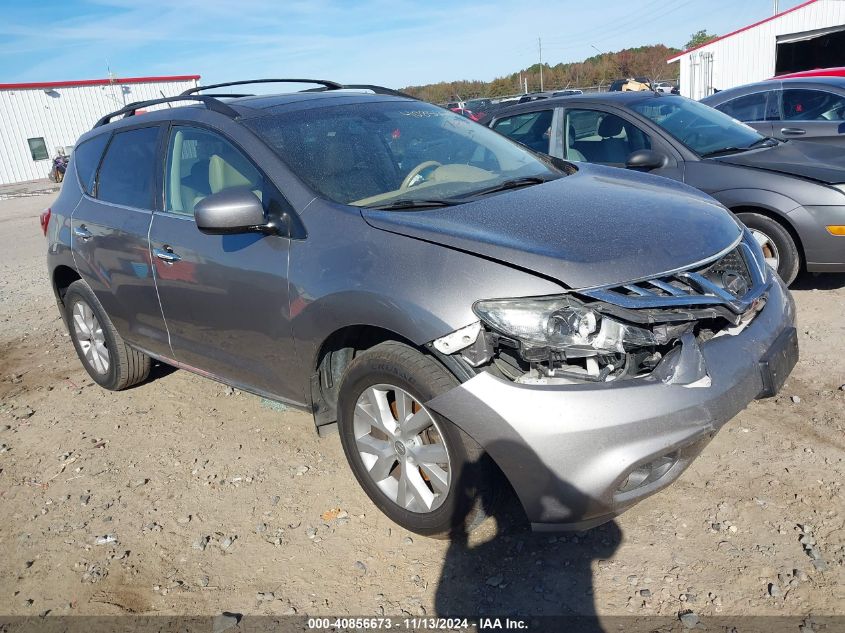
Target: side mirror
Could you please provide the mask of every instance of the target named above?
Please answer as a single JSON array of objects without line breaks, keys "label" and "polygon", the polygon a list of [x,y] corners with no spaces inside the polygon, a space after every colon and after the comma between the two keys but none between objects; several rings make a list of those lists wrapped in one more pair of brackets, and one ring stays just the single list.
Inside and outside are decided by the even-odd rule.
[{"label": "side mirror", "polygon": [[648,171],[662,167],[667,165],[668,157],[662,153],[654,150],[647,149],[643,149],[632,152],[627,158],[626,163],[626,168],[641,171]]},{"label": "side mirror", "polygon": [[246,187],[235,187],[210,195],[195,205],[194,214],[197,227],[201,232],[209,234],[225,234],[242,233],[252,231],[263,231],[267,229],[267,223],[262,203],[252,191]]}]

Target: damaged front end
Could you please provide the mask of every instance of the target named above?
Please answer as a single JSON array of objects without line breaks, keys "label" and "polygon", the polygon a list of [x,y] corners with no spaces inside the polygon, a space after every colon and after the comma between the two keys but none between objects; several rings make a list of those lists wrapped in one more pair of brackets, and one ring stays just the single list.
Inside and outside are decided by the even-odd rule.
[{"label": "damaged front end", "polygon": [[584,529],[602,523],[675,481],[723,425],[756,398],[774,395],[793,368],[798,356],[794,304],[783,283],[767,268],[759,248],[747,232],[738,243],[702,262],[657,276],[617,285],[581,289],[550,297],[478,301],[474,308],[480,320],[431,343],[441,358],[470,370],[459,385],[424,404],[453,422],[485,449],[509,480],[535,529]]},{"label": "damaged front end", "polygon": [[432,343],[441,354],[457,354],[472,367],[517,383],[548,385],[611,382],[649,376],[679,346],[687,362],[673,365],[685,368],[683,375],[672,374],[664,380],[707,386],[706,368],[694,359],[698,344],[720,335],[740,332],[764,306],[771,277],[757,243],[746,231],[739,241],[705,261],[649,278],[613,285],[576,290],[555,296],[477,301],[473,308],[480,320]]}]

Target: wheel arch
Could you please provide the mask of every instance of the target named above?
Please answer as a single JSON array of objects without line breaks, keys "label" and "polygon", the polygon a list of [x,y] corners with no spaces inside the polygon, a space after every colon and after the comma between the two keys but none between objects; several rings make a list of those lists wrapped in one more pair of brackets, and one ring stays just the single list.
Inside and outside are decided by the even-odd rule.
[{"label": "wheel arch", "polygon": [[797,230],[786,215],[774,209],[758,205],[741,205],[743,204],[729,207],[731,211],[737,215],[744,213],[754,213],[764,216],[780,225],[789,233],[797,248],[800,260],[799,265],[802,270],[806,265],[806,257],[803,243]]},{"label": "wheel arch", "polygon": [[471,367],[454,357],[441,354],[431,346],[417,344],[401,334],[388,328],[367,324],[351,324],[336,329],[325,338],[311,362],[309,369],[310,373],[309,403],[318,431],[324,433],[326,427],[333,426],[337,419],[336,407],[340,383],[347,367],[356,356],[381,343],[392,341],[402,343],[416,350],[424,355],[433,357],[460,381],[464,382],[474,374]]},{"label": "wheel arch", "polygon": [[79,273],[73,268],[64,264],[60,264],[55,267],[52,272],[51,279],[52,286],[58,307],[63,320],[65,319],[64,300],[65,295],[69,286],[76,281],[81,280]]}]

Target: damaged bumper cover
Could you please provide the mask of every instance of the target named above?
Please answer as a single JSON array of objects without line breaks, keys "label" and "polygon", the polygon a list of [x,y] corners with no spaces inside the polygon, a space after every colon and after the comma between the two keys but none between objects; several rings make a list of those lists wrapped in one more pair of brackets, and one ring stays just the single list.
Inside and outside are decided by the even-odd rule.
[{"label": "damaged bumper cover", "polygon": [[721,427],[756,398],[770,395],[780,387],[797,360],[794,302],[778,278],[769,289],[767,305],[741,332],[715,337],[703,344],[688,336],[649,376],[627,381],[565,385],[533,385],[514,383],[484,372],[426,403],[428,407],[453,421],[478,442],[497,463],[516,492],[535,530],[585,529],[607,521],[677,479]]}]

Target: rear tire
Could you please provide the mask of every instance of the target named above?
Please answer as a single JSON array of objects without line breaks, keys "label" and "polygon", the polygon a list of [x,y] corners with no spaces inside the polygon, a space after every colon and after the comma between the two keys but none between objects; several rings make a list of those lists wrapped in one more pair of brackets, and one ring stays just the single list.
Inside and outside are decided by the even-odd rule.
[{"label": "rear tire", "polygon": [[65,315],[70,335],[80,360],[88,373],[95,382],[106,389],[117,391],[130,387],[145,380],[149,375],[151,364],[150,357],[128,346],[116,330],[95,295],[84,281],[78,280],[69,285],[64,297]]},{"label": "rear tire", "polygon": [[756,213],[740,213],[736,215],[751,230],[755,238],[761,246],[768,263],[774,268],[772,259],[777,262],[776,271],[786,285],[790,285],[796,278],[800,270],[801,257],[797,245],[789,232],[778,222],[764,215]]},{"label": "rear tire", "polygon": [[[479,525],[493,509],[498,470],[480,446],[450,421],[423,406],[425,402],[459,385],[458,381],[435,360],[406,345],[387,341],[355,357],[341,380],[338,402],[338,428],[344,452],[356,479],[376,506],[393,521],[409,531],[435,538],[464,535]],[[432,450],[439,456],[426,463],[425,456],[433,455]],[[427,430],[415,432],[425,424]]]}]

